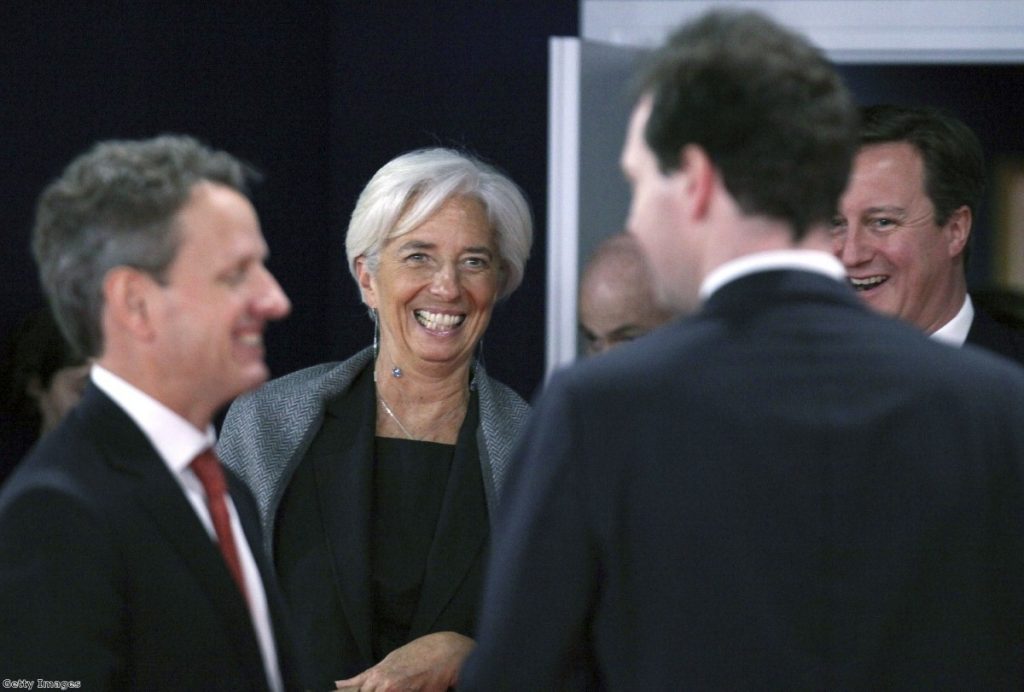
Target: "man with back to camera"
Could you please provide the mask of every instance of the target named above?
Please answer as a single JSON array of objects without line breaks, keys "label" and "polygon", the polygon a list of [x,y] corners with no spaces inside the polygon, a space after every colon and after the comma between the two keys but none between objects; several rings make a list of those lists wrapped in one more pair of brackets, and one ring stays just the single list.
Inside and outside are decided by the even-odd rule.
[{"label": "man with back to camera", "polygon": [[541,394],[520,447],[495,537],[478,645],[460,676],[460,690],[644,689],[1002,689],[1021,686],[1024,643],[1024,494],[1022,487],[1024,372],[981,351],[957,351],[924,338],[918,329],[869,311],[849,288],[842,266],[830,252],[828,228],[856,146],[856,111],[829,62],[805,40],[759,15],[724,11],[705,15],[676,31],[644,74],[621,161],[633,190],[628,228],[645,248],[660,293],[675,309],[699,311],[631,345],[556,373]]},{"label": "man with back to camera", "polygon": [[658,304],[655,298],[649,270],[641,249],[633,236],[626,233],[617,233],[602,240],[589,258],[581,279],[578,311],[580,328],[586,355],[599,354],[619,345],[633,341],[672,319],[674,312]]},{"label": "man with back to camera", "polygon": [[862,109],[860,148],[855,157],[850,179],[833,223],[833,251],[845,266],[851,283],[870,307],[910,322],[934,338],[958,347],[969,342],[1024,364],[1024,334],[1001,323],[973,303],[967,290],[966,265],[972,227],[986,185],[983,150],[975,134],[963,123],[949,114],[930,108],[878,104]]},{"label": "man with back to camera", "polygon": [[146,141],[105,141],[77,159],[40,196],[32,246],[51,307],[72,346],[95,361],[83,399],[27,457],[0,492],[0,676],[11,679],[76,681],[85,689],[295,689],[301,685],[281,615],[279,596],[261,555],[256,507],[239,482],[205,452],[214,444],[213,416],[233,397],[267,379],[262,336],[266,324],[289,313],[290,302],[264,264],[268,253],[255,211],[244,192],[249,172],[229,154],[208,149],[191,138],[164,136]]}]

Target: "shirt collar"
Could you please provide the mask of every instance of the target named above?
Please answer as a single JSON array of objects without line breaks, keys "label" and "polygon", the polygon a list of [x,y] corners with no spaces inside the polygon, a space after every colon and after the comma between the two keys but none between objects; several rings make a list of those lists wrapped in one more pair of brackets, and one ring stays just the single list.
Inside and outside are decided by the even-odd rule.
[{"label": "shirt collar", "polygon": [[731,260],[717,267],[706,276],[700,287],[700,300],[705,301],[716,291],[724,285],[743,276],[758,272],[783,269],[792,269],[822,274],[839,281],[845,280],[846,272],[840,261],[831,254],[816,250],[789,249],[785,250],[774,250],[755,253]]},{"label": "shirt collar", "polygon": [[188,466],[198,453],[212,446],[216,440],[213,426],[209,425],[205,431],[200,431],[188,421],[160,402],[112,372],[97,364],[93,364],[90,373],[91,381],[112,399],[139,427],[168,466],[175,472],[179,472]]},{"label": "shirt collar", "polygon": [[969,295],[965,295],[964,303],[956,315],[948,322],[929,336],[935,340],[959,347],[965,343],[969,331],[972,325],[975,312]]}]

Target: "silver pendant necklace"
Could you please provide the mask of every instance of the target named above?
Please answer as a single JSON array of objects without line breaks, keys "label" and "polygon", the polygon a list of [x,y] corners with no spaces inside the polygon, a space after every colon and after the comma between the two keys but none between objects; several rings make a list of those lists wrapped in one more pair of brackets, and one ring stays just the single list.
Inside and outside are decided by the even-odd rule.
[{"label": "silver pendant necklace", "polygon": [[[409,439],[423,442],[425,438],[414,436],[400,419],[382,395],[377,385],[377,373],[374,367],[373,377],[377,398],[386,414],[392,419],[405,436]],[[458,411],[464,406],[468,404],[468,397],[466,401],[456,404],[453,408],[434,423],[435,426],[440,426],[448,421]],[[401,379],[404,373],[401,368],[396,365],[391,368],[391,374],[394,379]]]},{"label": "silver pendant necklace", "polygon": [[[377,397],[386,413],[392,418],[406,437],[412,439],[416,439],[401,421],[383,397],[376,385],[377,379],[376,367],[373,373],[373,378]],[[394,366],[391,370],[392,376],[397,379],[402,377],[402,371],[398,366]],[[376,354],[376,340],[375,342],[375,356]]]}]

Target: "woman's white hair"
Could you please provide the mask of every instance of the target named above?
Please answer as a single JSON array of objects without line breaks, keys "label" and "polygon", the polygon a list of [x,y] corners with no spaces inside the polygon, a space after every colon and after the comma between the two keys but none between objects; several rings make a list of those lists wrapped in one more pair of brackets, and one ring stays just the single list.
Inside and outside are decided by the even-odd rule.
[{"label": "woman's white hair", "polygon": [[346,252],[350,271],[357,281],[356,259],[363,256],[369,273],[376,274],[381,249],[390,240],[410,232],[429,219],[450,198],[460,196],[474,199],[481,203],[494,232],[502,267],[498,298],[507,297],[520,285],[532,243],[532,220],[528,204],[520,188],[506,176],[470,155],[447,148],[426,148],[400,155],[381,167],[362,191],[352,214],[346,237]]}]

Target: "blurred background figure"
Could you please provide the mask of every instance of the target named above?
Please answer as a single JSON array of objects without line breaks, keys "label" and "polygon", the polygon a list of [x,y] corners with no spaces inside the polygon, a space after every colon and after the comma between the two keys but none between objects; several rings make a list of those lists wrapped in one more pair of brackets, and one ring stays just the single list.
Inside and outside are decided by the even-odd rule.
[{"label": "blurred background figure", "polygon": [[0,432],[3,436],[3,456],[0,460],[0,483],[5,478],[38,437],[54,428],[68,410],[78,402],[88,379],[88,365],[84,358],[77,355],[61,333],[50,311],[44,307],[29,314],[9,336],[0,359],[0,386],[3,420]]},{"label": "blurred background figure", "polygon": [[602,241],[591,255],[582,277],[579,296],[579,328],[584,344],[584,353],[589,356],[604,352],[613,347],[636,339],[672,319],[677,314],[656,301],[646,260],[634,237],[623,232],[611,236]]}]

